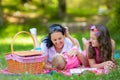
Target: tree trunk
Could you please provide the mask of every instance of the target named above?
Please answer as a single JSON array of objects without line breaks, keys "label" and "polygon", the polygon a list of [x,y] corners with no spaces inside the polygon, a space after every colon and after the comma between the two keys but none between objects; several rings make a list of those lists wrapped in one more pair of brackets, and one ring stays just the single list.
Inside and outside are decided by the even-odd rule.
[{"label": "tree trunk", "polygon": [[113,6],[113,5],[115,2],[116,1],[106,0],[105,0],[105,4],[109,10],[112,10]]},{"label": "tree trunk", "polygon": [[45,1],[44,0],[40,0],[40,6],[41,8],[45,8]]},{"label": "tree trunk", "polygon": [[2,0],[0,0],[0,26],[3,26],[3,17],[2,12],[2,8],[1,4]]},{"label": "tree trunk", "polygon": [[66,0],[58,0],[58,13],[60,18],[65,18],[66,16]]},{"label": "tree trunk", "polygon": [[24,4],[32,1],[33,0],[21,0],[21,4]]},{"label": "tree trunk", "polygon": [[22,5],[23,4],[28,2],[28,0],[21,0]]}]

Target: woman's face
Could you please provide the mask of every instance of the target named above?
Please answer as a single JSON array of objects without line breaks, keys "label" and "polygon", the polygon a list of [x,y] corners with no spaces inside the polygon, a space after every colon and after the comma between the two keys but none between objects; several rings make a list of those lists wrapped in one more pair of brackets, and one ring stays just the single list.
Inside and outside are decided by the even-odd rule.
[{"label": "woman's face", "polygon": [[94,31],[90,31],[90,40],[91,42],[93,47],[98,47],[99,45],[98,40],[97,42],[97,38]]},{"label": "woman's face", "polygon": [[56,49],[62,49],[64,45],[64,35],[60,32],[55,32],[51,34],[51,40],[53,43]]}]

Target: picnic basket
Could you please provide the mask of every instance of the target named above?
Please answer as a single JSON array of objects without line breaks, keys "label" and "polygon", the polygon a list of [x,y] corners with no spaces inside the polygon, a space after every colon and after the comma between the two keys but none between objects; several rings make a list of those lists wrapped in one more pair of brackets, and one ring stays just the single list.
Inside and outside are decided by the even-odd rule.
[{"label": "picnic basket", "polygon": [[[36,74],[43,73],[44,63],[44,56],[42,56],[42,51],[36,51],[35,49],[36,49],[35,45],[35,41],[33,37],[29,32],[25,31],[21,31],[17,33],[13,38],[11,44],[11,52],[5,55],[5,57],[7,64],[8,71],[12,73],[19,73],[17,74],[22,73],[27,73],[25,72],[32,74]],[[13,46],[15,40],[18,35],[22,33],[24,33],[29,35],[32,39],[34,44],[34,50],[27,51],[14,51]]]}]

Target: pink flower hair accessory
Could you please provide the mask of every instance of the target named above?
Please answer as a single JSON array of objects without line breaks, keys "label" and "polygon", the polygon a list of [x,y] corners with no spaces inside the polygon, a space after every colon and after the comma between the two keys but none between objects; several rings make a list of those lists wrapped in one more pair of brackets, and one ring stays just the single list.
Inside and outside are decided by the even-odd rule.
[{"label": "pink flower hair accessory", "polygon": [[90,26],[90,29],[95,32],[95,35],[98,36],[101,34],[99,32],[95,25],[91,25],[93,26]]}]

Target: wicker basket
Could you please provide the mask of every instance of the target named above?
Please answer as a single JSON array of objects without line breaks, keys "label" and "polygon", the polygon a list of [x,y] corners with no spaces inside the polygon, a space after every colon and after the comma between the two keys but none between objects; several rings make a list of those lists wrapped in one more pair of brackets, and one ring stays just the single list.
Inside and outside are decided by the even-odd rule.
[{"label": "wicker basket", "polygon": [[8,71],[12,73],[27,73],[25,72],[35,74],[43,73],[44,63],[44,56],[40,55],[43,53],[40,51],[34,51],[36,50],[30,51],[15,51],[13,50],[13,46],[14,40],[17,38],[15,37],[22,33],[25,33],[30,35],[34,43],[34,49],[36,48],[35,46],[35,42],[33,37],[30,33],[25,31],[20,31],[22,32],[18,32],[14,37],[11,44],[11,53],[5,55],[5,59],[6,57]]}]

